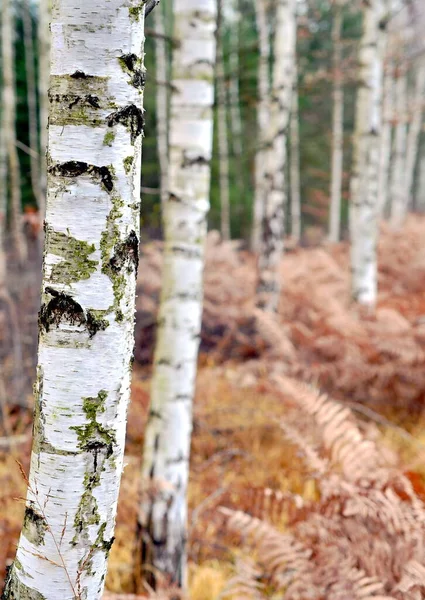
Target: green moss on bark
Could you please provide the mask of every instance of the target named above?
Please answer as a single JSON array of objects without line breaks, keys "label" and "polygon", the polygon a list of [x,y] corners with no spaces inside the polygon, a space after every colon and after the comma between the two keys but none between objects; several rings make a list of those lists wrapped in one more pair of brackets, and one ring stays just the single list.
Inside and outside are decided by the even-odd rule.
[{"label": "green moss on bark", "polygon": [[46,600],[45,596],[36,590],[29,587],[24,584],[19,580],[18,574],[17,559],[15,562],[9,569],[7,575],[3,592],[0,600]]},{"label": "green moss on bark", "polygon": [[45,518],[36,511],[33,503],[30,502],[28,506],[26,507],[22,532],[25,537],[32,543],[37,546],[43,545],[45,534],[48,528]]},{"label": "green moss on bark", "polygon": [[51,227],[46,227],[46,248],[47,252],[63,258],[60,263],[53,265],[50,280],[53,283],[64,283],[68,285],[81,280],[89,279],[91,275],[95,272],[99,262],[88,257],[95,251],[95,246],[86,242],[73,237],[62,232],[54,231]]}]

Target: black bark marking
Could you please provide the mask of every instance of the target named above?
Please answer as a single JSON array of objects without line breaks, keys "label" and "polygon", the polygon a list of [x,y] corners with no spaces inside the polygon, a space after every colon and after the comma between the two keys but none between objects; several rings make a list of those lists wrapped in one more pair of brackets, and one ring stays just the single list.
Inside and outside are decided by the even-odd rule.
[{"label": "black bark marking", "polygon": [[97,109],[101,108],[100,106],[100,102],[98,97],[94,95],[89,94],[83,97],[78,97],[80,96],[75,97],[73,101],[69,103],[68,107],[71,108],[79,103],[84,104],[88,104],[92,107]]},{"label": "black bark marking", "polygon": [[59,163],[49,168],[49,173],[56,176],[60,176],[74,178],[87,174],[99,179],[106,190],[110,193],[113,189],[113,176],[110,168],[105,166],[100,167],[79,161],[68,161],[63,163]]},{"label": "black bark marking", "polygon": [[124,68],[131,74],[133,75],[132,79],[130,83],[136,88],[144,88],[146,80],[146,75],[144,70],[142,67],[142,61],[138,58],[136,54],[132,53],[133,54],[126,54],[119,57],[119,59]]},{"label": "black bark marking", "polygon": [[39,314],[39,324],[47,333],[50,329],[51,325],[56,325],[57,328],[62,321],[68,322],[72,325],[78,324],[83,326],[86,322],[86,318],[83,310],[80,304],[73,299],[70,295],[57,291],[47,286],[44,291],[54,297],[48,303],[42,305]]},{"label": "black bark marking", "polygon": [[111,269],[116,272],[120,272],[125,265],[133,264],[134,266],[136,277],[137,275],[139,260],[139,241],[135,231],[132,230],[125,240],[115,245],[114,249],[114,253],[109,262]]},{"label": "black bark marking", "polygon": [[130,131],[132,144],[134,144],[137,137],[143,133],[144,123],[144,118],[142,110],[133,104],[131,104],[109,115],[107,121],[109,128],[119,123],[127,127]]}]

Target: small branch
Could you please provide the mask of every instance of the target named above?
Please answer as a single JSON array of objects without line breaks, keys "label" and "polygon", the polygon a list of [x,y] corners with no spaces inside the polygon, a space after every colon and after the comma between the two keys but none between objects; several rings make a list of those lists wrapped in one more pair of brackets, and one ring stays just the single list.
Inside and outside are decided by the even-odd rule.
[{"label": "small branch", "polygon": [[141,189],[141,193],[154,195],[158,195],[160,193],[160,189],[158,188],[143,187],[142,185]]},{"label": "small branch", "polygon": [[145,7],[145,18],[150,14],[155,7],[159,4],[160,0],[148,0]]},{"label": "small branch", "polygon": [[23,151],[27,154],[34,157],[34,158],[38,158],[39,157],[39,153],[37,152],[18,140],[16,140],[15,144],[17,148],[21,149]]}]

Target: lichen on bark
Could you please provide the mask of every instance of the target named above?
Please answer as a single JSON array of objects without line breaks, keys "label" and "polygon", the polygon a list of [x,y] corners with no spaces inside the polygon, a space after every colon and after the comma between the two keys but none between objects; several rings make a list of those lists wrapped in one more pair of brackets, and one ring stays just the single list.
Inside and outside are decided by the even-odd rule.
[{"label": "lichen on bark", "polygon": [[64,260],[52,266],[51,279],[52,283],[58,282],[68,284],[90,278],[91,274],[95,272],[99,261],[90,259],[89,256],[95,252],[95,246],[84,241],[75,238],[68,234],[56,231],[49,227],[46,227],[46,245],[48,252],[63,258]]}]

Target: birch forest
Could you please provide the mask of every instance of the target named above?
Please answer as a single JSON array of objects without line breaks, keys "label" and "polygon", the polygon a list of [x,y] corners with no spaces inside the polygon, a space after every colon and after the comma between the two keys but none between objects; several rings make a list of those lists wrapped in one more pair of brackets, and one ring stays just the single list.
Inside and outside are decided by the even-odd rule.
[{"label": "birch forest", "polygon": [[425,1],[417,0],[0,0],[0,599],[6,600],[425,600]]}]

